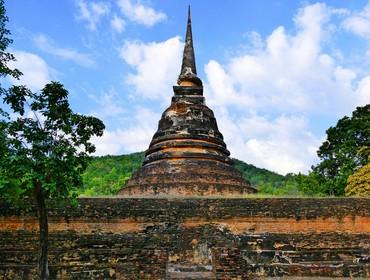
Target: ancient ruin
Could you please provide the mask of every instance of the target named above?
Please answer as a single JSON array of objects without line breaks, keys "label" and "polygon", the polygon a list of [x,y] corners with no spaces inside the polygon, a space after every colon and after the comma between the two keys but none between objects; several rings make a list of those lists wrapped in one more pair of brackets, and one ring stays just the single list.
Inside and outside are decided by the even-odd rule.
[{"label": "ancient ruin", "polygon": [[249,185],[238,171],[234,169],[222,135],[219,131],[215,117],[211,109],[206,106],[205,101],[202,82],[197,76],[192,34],[191,20],[189,7],[187,24],[186,39],[181,70],[178,80],[178,85],[173,87],[174,93],[170,107],[165,110],[159,123],[157,131],[154,135],[146,154],[142,168],[136,172],[124,188],[120,191],[119,195],[143,195],[147,196],[158,195],[238,195],[257,191]]},{"label": "ancient ruin", "polygon": [[[233,168],[229,153],[218,129],[213,113],[204,103],[202,83],[196,74],[190,19],[189,15],[183,66],[171,105],[164,113],[146,155],[143,167],[138,171],[121,192],[125,197],[102,197],[78,198],[78,208],[67,204],[48,204],[49,230],[49,259],[50,279],[86,279],[163,280],[188,279],[217,280],[257,280],[370,279],[370,198],[277,198],[209,197],[199,195],[230,195],[246,193],[254,191]],[[39,225],[36,208],[18,208],[0,200],[0,279],[37,279],[38,239]],[[177,196],[158,197],[157,194],[173,194]]]},{"label": "ancient ruin", "polygon": [[[284,280],[370,279],[370,200],[365,198],[324,198],[320,199],[298,198],[243,199],[235,198],[117,198],[79,198],[80,207],[51,207],[49,211],[49,259],[51,279],[84,279],[173,280],[177,279],[228,280],[236,279],[245,280],[277,279]],[[0,202],[0,279],[37,279],[38,221],[34,210],[22,211]]]}]

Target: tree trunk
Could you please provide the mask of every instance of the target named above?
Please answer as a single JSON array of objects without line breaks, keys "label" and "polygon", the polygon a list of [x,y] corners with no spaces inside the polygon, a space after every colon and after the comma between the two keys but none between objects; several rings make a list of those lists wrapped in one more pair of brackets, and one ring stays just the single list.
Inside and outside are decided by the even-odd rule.
[{"label": "tree trunk", "polygon": [[45,202],[45,196],[40,184],[41,183],[35,183],[35,192],[37,203],[39,222],[39,261],[38,265],[39,269],[39,275],[41,280],[49,280],[48,255],[48,223],[47,210]]}]

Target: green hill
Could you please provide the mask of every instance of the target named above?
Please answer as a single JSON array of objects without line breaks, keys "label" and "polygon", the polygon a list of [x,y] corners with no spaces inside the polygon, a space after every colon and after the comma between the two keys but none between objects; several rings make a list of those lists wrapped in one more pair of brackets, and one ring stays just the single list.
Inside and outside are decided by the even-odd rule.
[{"label": "green hill", "polygon": [[144,157],[144,153],[142,152],[125,155],[93,157],[84,174],[83,175],[84,188],[80,193],[84,195],[112,195],[117,193],[131,176],[134,171],[141,167]]},{"label": "green hill", "polygon": [[[81,195],[114,195],[123,187],[127,180],[131,177],[132,173],[140,167],[144,158],[144,152],[140,152],[126,155],[94,157],[83,175],[84,187],[81,191]],[[281,187],[285,181],[285,177],[265,169],[258,168],[252,165],[239,160],[234,159],[236,168],[243,174],[244,178],[248,180],[254,187],[259,188],[266,186],[273,187],[273,189]]]},{"label": "green hill", "polygon": [[284,176],[268,170],[267,169],[259,168],[251,164],[248,164],[242,161],[237,159],[233,159],[235,168],[240,171],[243,175],[244,179],[248,180],[253,187],[259,188],[263,185],[267,184],[271,184],[275,188],[281,187],[284,183],[286,178]]}]

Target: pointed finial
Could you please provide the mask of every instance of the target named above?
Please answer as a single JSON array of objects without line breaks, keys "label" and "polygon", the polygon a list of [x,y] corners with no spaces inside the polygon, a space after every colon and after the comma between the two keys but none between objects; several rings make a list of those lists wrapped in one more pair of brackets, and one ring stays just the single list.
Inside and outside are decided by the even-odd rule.
[{"label": "pointed finial", "polygon": [[181,72],[178,79],[178,84],[181,86],[195,86],[202,87],[202,82],[197,76],[195,58],[193,43],[192,33],[191,20],[190,6],[189,4],[188,11],[187,27],[186,34],[185,45],[183,55],[183,59],[182,63]]},{"label": "pointed finial", "polygon": [[187,21],[189,25],[189,21],[191,25],[191,16],[190,3],[188,6],[188,17]]}]

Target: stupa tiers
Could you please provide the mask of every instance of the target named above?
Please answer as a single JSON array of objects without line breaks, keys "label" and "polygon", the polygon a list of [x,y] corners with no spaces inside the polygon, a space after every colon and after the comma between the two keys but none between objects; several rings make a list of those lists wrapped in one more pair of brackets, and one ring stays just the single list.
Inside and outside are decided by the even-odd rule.
[{"label": "stupa tiers", "polygon": [[257,191],[248,184],[242,177],[241,173],[234,169],[232,161],[229,157],[230,153],[227,149],[222,136],[218,129],[217,123],[213,113],[205,104],[202,81],[197,77],[195,58],[193,44],[190,11],[189,7],[186,36],[181,72],[177,81],[178,85],[173,87],[174,93],[170,107],[164,111],[158,126],[158,130],[154,135],[149,147],[145,154],[143,165],[131,178],[119,194],[126,196],[181,195],[197,196],[202,195],[238,195]]}]

